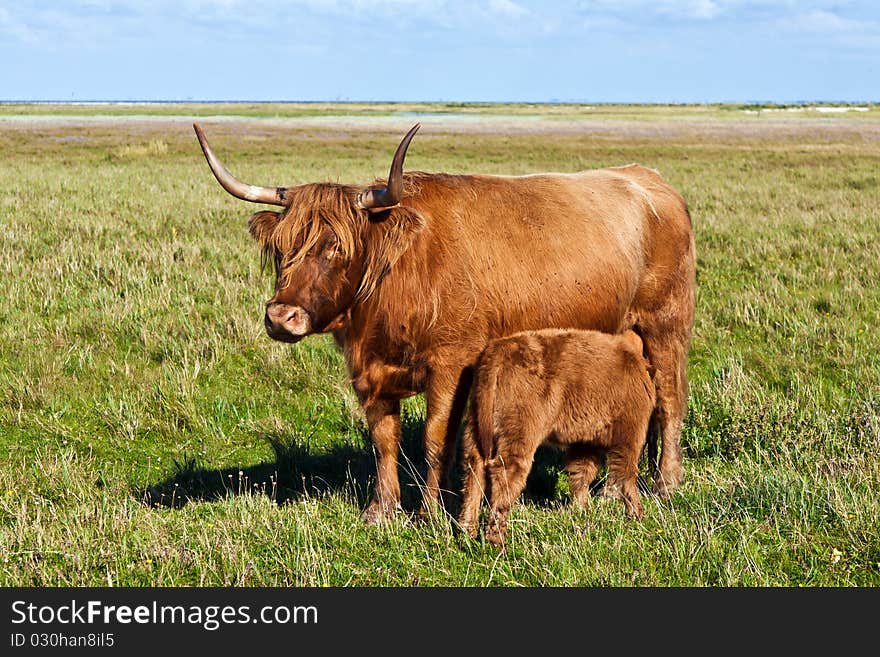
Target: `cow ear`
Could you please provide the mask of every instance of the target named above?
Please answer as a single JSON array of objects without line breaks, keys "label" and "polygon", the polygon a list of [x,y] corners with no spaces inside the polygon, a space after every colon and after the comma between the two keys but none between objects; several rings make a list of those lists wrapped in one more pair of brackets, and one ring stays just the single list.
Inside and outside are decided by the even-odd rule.
[{"label": "cow ear", "polygon": [[280,220],[280,213],[269,211],[261,211],[253,214],[248,222],[248,228],[251,235],[254,240],[263,247],[268,246],[271,242],[273,234]]}]

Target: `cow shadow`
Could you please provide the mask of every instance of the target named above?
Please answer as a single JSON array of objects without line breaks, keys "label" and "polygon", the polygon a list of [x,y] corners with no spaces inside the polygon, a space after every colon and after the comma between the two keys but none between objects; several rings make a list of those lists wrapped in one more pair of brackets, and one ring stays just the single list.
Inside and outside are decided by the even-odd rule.
[{"label": "cow shadow", "polygon": [[[239,495],[264,495],[279,504],[327,494],[341,494],[354,501],[363,510],[370,499],[376,471],[376,459],[366,428],[346,435],[342,442],[329,446],[314,445],[308,436],[296,433],[274,433],[261,436],[272,449],[273,458],[253,465],[211,469],[201,466],[194,457],[184,455],[180,461],[175,461],[170,475],[158,482],[132,490],[144,504],[152,507],[181,508],[191,503],[216,501]],[[409,513],[417,511],[421,502],[426,473],[422,444],[424,418],[403,417],[399,471],[402,508]],[[559,500],[563,457],[558,451],[542,447],[538,450],[523,499],[534,505],[550,506]],[[456,458],[450,473],[450,486],[443,496],[444,505],[449,514],[458,515],[462,482],[460,440]]]},{"label": "cow shadow", "polygon": [[[376,470],[376,458],[366,429],[359,429],[346,434],[341,441],[329,446],[315,444],[311,437],[294,431],[264,434],[260,436],[272,450],[272,458],[256,464],[213,469],[201,466],[195,458],[184,455],[182,459],[174,462],[172,472],[164,479],[134,491],[147,506],[179,508],[194,502],[215,501],[238,495],[265,495],[279,504],[330,493],[343,494],[363,508],[369,499]],[[399,468],[402,503],[406,509],[417,504],[419,487],[424,480],[426,468],[415,465],[422,463],[420,442],[424,421],[413,418],[402,418],[402,436]]]}]

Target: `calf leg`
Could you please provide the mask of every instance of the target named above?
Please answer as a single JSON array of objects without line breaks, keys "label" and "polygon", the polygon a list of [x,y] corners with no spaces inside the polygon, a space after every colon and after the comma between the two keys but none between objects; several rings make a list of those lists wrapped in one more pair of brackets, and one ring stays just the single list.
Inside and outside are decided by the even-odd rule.
[{"label": "calf leg", "polygon": [[603,491],[603,496],[615,499],[621,499],[624,503],[629,516],[638,519],[642,518],[643,512],[637,485],[637,468],[631,467],[632,455],[628,453],[621,453],[611,449],[608,455],[608,478]]},{"label": "calf leg", "polygon": [[648,419],[632,422],[621,422],[613,430],[612,445],[608,451],[608,477],[603,492],[604,496],[623,500],[628,514],[632,518],[641,519],[643,511],[638,490],[638,474],[639,458],[645,443]]},{"label": "calf leg", "polygon": [[590,486],[595,479],[602,464],[603,458],[602,450],[592,445],[584,443],[576,443],[568,447],[565,459],[565,469],[568,474],[572,498],[575,503],[582,508],[586,508],[589,504],[590,494]]},{"label": "calf leg", "polygon": [[377,524],[392,517],[400,505],[400,489],[397,469],[398,463],[397,459],[401,432],[399,401],[378,400],[364,409],[377,459],[377,479],[374,489],[372,501],[362,515],[365,524]]},{"label": "calf leg", "polygon": [[482,500],[486,494],[486,466],[485,461],[478,448],[475,438],[475,420],[472,416],[465,429],[463,435],[464,484],[462,493],[463,501],[459,516],[459,524],[463,532],[472,537],[476,537],[479,526],[479,512]]},{"label": "calf leg", "polygon": [[534,460],[535,453],[543,440],[542,436],[530,437],[527,432],[523,437],[506,435],[497,440],[495,457],[487,460],[491,511],[485,534],[487,540],[497,546],[503,546],[506,540],[508,513],[523,491]]},{"label": "calf leg", "polygon": [[506,540],[509,511],[524,489],[532,463],[533,457],[524,462],[517,458],[507,463],[502,456],[498,455],[487,462],[491,505],[491,512],[485,532],[486,540],[497,546],[503,546]]}]

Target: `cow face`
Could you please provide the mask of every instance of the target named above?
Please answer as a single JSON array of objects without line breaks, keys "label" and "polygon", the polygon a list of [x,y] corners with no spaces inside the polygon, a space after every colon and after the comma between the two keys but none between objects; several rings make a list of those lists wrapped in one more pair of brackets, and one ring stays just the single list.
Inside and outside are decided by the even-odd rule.
[{"label": "cow face", "polygon": [[[328,224],[320,222],[306,230],[301,230],[291,243],[277,237],[286,233],[285,223],[291,219],[272,212],[260,212],[253,216],[250,223],[252,233],[264,247],[265,256],[274,260],[276,278],[274,295],[267,301],[264,322],[268,336],[279,341],[293,343],[310,334],[330,331],[343,327],[347,312],[354,300],[363,274],[361,259],[354,256]],[[265,239],[263,231],[270,230],[275,239]]]},{"label": "cow face", "polygon": [[294,187],[266,187],[247,184],[234,177],[218,159],[198,124],[194,124],[194,130],[212,173],[223,188],[238,199],[286,207],[283,213],[263,211],[253,215],[249,223],[250,233],[263,247],[264,257],[271,257],[275,261],[276,277],[275,295],[266,303],[265,326],[270,337],[287,342],[295,342],[312,333],[329,331],[344,326],[346,313],[360,292],[366,267],[363,256],[355,257],[356,247],[360,245],[369,214],[387,214],[387,210],[398,206],[403,192],[403,164],[408,146],[420,125],[413,126],[397,147],[385,187],[354,188],[330,183],[301,185]]}]

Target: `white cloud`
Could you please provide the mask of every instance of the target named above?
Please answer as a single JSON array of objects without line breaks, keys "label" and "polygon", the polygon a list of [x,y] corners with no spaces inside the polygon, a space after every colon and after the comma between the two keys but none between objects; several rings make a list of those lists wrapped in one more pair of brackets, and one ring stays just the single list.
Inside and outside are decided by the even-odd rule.
[{"label": "white cloud", "polygon": [[715,18],[722,14],[724,10],[720,4],[714,0],[659,0],[652,3],[650,8],[645,7],[645,11],[652,9],[659,14],[675,18],[681,18],[691,20],[710,20]]},{"label": "white cloud", "polygon": [[746,22],[766,22],[784,18],[793,20],[798,16],[804,16],[813,22],[834,21],[826,13],[845,22],[860,14],[877,14],[878,10],[876,0],[577,0],[572,6],[574,11],[592,18],[614,16],[644,23],[657,18],[688,20],[710,20],[722,18]]},{"label": "white cloud", "polygon": [[214,40],[249,41],[259,34],[278,46],[326,47],[332,49],[339,34],[370,36],[373,30],[387,29],[423,35],[456,33],[459,39],[488,45],[494,39],[508,42],[522,37],[526,29],[531,37],[555,35],[576,38],[592,32],[621,33],[643,26],[674,27],[678,25],[702,26],[723,21],[748,28],[757,26],[807,34],[874,35],[880,22],[877,9],[866,0],[555,0],[483,0],[476,2],[441,0],[74,0],[64,3],[48,3],[41,0],[23,0],[7,3],[0,2],[0,37],[8,43],[60,50],[68,46],[100,48],[127,41],[154,41],[178,33],[195,43]]},{"label": "white cloud", "polygon": [[832,32],[839,33],[844,32],[861,31],[872,28],[872,23],[842,17],[829,11],[821,10],[816,10],[797,15],[787,22],[788,26],[797,30],[812,32]]},{"label": "white cloud", "polygon": [[641,16],[662,15],[680,17],[703,18],[716,16],[724,10],[724,6],[731,3],[724,0],[583,0],[578,3],[578,8],[582,11],[590,13],[603,13],[624,14],[634,16]]},{"label": "white cloud", "polygon": [[688,8],[692,16],[699,19],[711,19],[717,17],[723,10],[712,0],[693,0]]},{"label": "white cloud", "polygon": [[494,13],[516,18],[523,16],[529,13],[528,10],[516,3],[509,0],[489,0],[489,8]]}]

